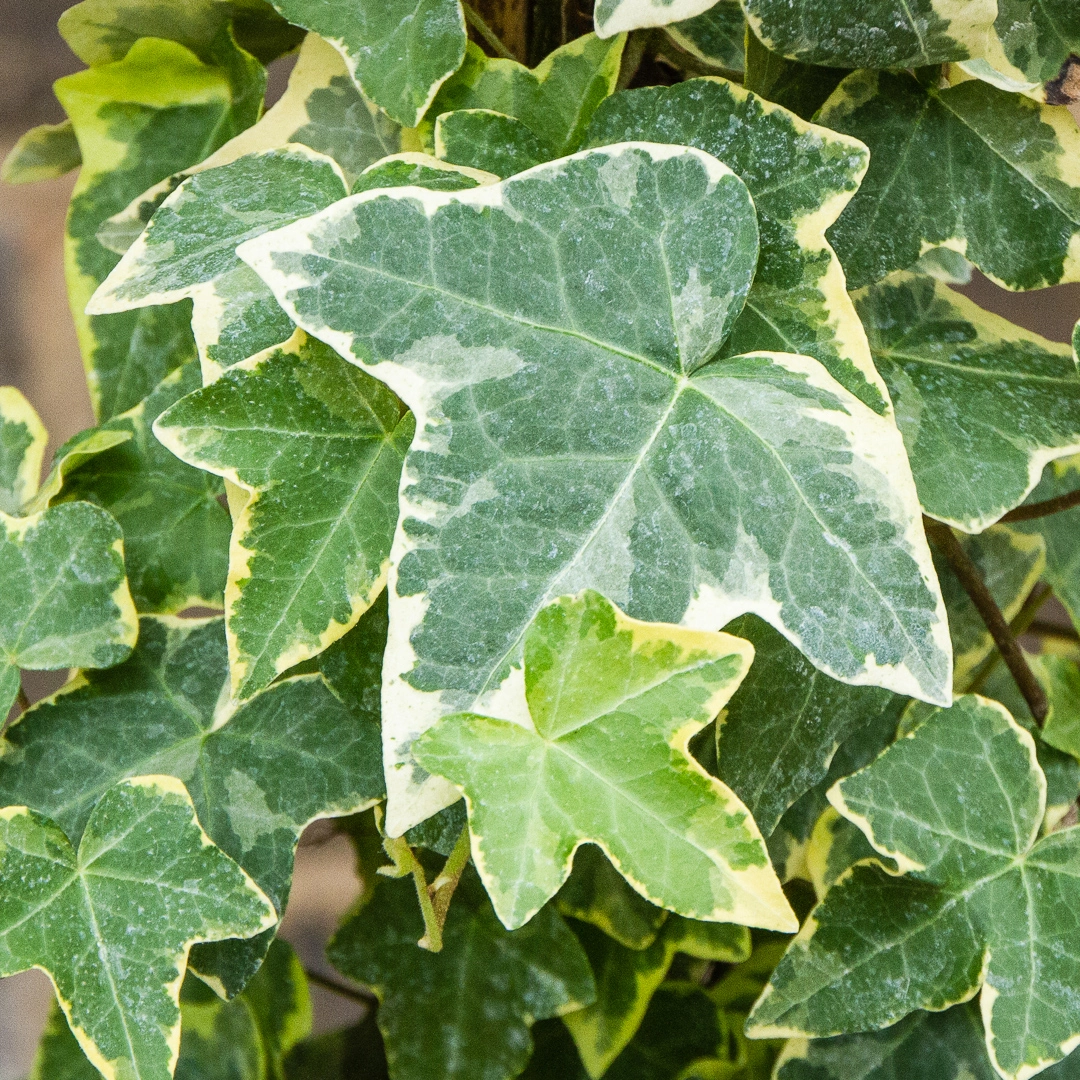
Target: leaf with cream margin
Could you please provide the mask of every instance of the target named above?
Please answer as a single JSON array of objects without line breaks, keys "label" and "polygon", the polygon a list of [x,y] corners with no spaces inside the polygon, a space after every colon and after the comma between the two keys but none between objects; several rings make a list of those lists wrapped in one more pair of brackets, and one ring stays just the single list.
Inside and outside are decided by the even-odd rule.
[{"label": "leaf with cream margin", "polygon": [[597,36],[605,39],[632,30],[669,25],[698,16],[713,6],[716,0],[596,0],[593,15]]},{"label": "leaf with cream margin", "polygon": [[668,36],[681,48],[700,61],[724,73],[743,73],[745,61],[746,22],[739,0],[720,0],[702,14],[688,20],[667,25],[665,29]]},{"label": "leaf with cream margin", "polygon": [[848,68],[909,68],[969,59],[984,52],[997,11],[993,0],[864,0],[743,0],[743,5],[752,31],[772,51],[803,63]]},{"label": "leaf with cream margin", "polygon": [[972,534],[979,532],[1021,503],[1036,486],[1048,461],[1080,452],[1080,375],[1071,347],[1052,342],[984,310],[932,277],[900,272],[855,295],[856,310],[867,331],[875,364],[888,385],[924,513]]},{"label": "leaf with cream margin", "polygon": [[[222,607],[227,568],[230,518],[219,500],[224,488],[218,479],[180,461],[154,438],[152,426],[159,413],[200,385],[198,365],[191,361],[169,375],[138,405],[108,422],[70,450],[58,467],[63,480],[59,493],[51,496],[53,505],[79,499],[99,505],[114,517],[123,531],[128,574],[135,605],[141,613],[175,613],[191,606]],[[109,446],[108,433],[126,437]]]},{"label": "leaf with cream margin", "polygon": [[77,849],[56,823],[28,808],[14,805],[0,812],[0,872],[6,884],[0,902],[0,973],[7,976],[36,966],[48,972],[67,1020],[87,1056],[104,1076],[137,1076],[149,1080],[170,1080],[180,1040],[179,991],[191,947],[196,943],[261,932],[277,919],[272,904],[246,873],[210,841],[200,825],[185,786],[170,776],[145,776],[124,781],[106,790],[88,817]]},{"label": "leaf with cream margin", "polygon": [[353,78],[366,97],[404,127],[415,127],[428,109],[441,84],[461,66],[466,46],[466,24],[459,0],[272,0],[275,8],[290,22],[320,34],[341,53]]},{"label": "leaf with cream margin", "polygon": [[553,157],[528,127],[518,119],[494,111],[479,109],[461,109],[438,116],[435,128],[435,151],[440,158],[493,174],[501,180],[549,160]]},{"label": "leaf with cream margin", "polygon": [[34,497],[38,489],[43,458],[48,439],[48,434],[37,413],[23,395],[14,386],[0,387],[0,511],[10,515],[18,514],[21,508]]},{"label": "leaf with cream margin", "polygon": [[876,851],[896,862],[902,875],[889,875],[875,859],[857,864],[833,885],[785,954],[747,1022],[750,1036],[821,1036],[886,1027],[918,1008],[936,1011],[979,995],[988,1051],[998,1072],[1006,1078],[1029,1078],[1067,1055],[1080,1038],[1080,1007],[1066,989],[1080,980],[1080,828],[1063,829],[1038,839],[1046,800],[1046,780],[1036,760],[1035,743],[1001,704],[968,695],[946,710],[937,710],[863,770],[837,783],[828,794],[836,810],[861,829]]},{"label": "leaf with cream margin", "polygon": [[189,298],[193,304],[192,323],[203,366],[204,381],[211,382],[224,368],[289,339],[293,325],[269,292],[234,254],[238,244],[321,210],[348,194],[344,177],[334,160],[298,144],[245,156],[230,163],[192,175],[165,199],[139,238],[129,248],[86,306],[90,315],[102,315],[176,303]]},{"label": "leaf with cream margin", "polygon": [[752,32],[747,32],[743,86],[765,100],[782,105],[805,120],[811,120],[847,74],[845,69],[806,64],[786,58],[768,49]]},{"label": "leaf with cream margin", "polygon": [[102,246],[96,235],[99,226],[151,184],[202,159],[255,118],[261,105],[261,88],[255,100],[237,102],[228,70],[206,64],[184,47],[171,41],[143,38],[132,45],[125,58],[59,79],[54,88],[73,124],[84,160],[68,214],[65,254],[69,293],[95,412],[100,420],[107,420],[139,403],[165,375],[195,355],[188,304],[106,316],[87,316],[83,312],[90,297],[116,264],[117,255]]},{"label": "leaf with cream margin", "polygon": [[724,785],[710,777],[689,754],[688,741],[725,704],[750,665],[753,647],[733,636],[630,621],[600,594],[588,592],[550,604],[535,616],[524,637],[525,695],[533,727],[469,713],[445,717],[419,739],[413,752],[422,767],[455,783],[465,794],[475,861],[499,918],[511,930],[526,923],[568,879],[575,850],[586,841],[599,845],[621,874],[648,900],[692,919],[742,923],[791,932],[797,925],[770,866],[761,836],[744,806]]},{"label": "leaf with cream margin", "polygon": [[229,368],[216,382],[181,399],[158,418],[154,430],[161,443],[186,463],[225,477],[248,495],[233,524],[226,601],[232,693],[246,699],[293,665],[317,655],[350,630],[384,588],[390,549],[398,514],[397,503],[402,464],[414,432],[412,417],[386,386],[341,358],[331,348],[297,330],[291,341]]},{"label": "leaf with cream margin", "polygon": [[82,164],[81,154],[72,124],[68,120],[58,124],[41,125],[26,132],[7,155],[0,170],[0,180],[12,184],[25,184],[60,177],[77,168]]},{"label": "leaf with cream margin", "polygon": [[[138,647],[127,662],[106,672],[82,672],[63,691],[25,713],[0,742],[0,802],[18,802],[54,819],[76,843],[100,794],[121,779],[151,771],[173,774],[189,786],[199,819],[213,840],[254,878],[281,914],[289,895],[295,849],[302,829],[314,819],[352,814],[375,804],[383,795],[376,701],[343,703],[317,673],[282,680],[229,715],[227,658],[223,621],[143,617]],[[232,995],[242,989],[265,955],[272,935],[266,933],[251,941],[196,946],[190,966],[220,991]],[[349,647],[377,659],[385,641],[385,608],[375,608],[354,632]]]},{"label": "leaf with cream margin", "polygon": [[1080,279],[1080,132],[1068,109],[1042,105],[974,79],[946,89],[923,86],[911,74],[863,71],[847,76],[818,114],[818,122],[862,140],[871,150],[870,166],[860,188],[828,233],[852,288],[865,287],[915,263],[928,248],[953,247],[995,281],[1011,289],[1032,289]]},{"label": "leaf with cream margin", "polygon": [[729,357],[758,349],[800,353],[818,359],[835,379],[868,406],[881,414],[888,411],[887,391],[873,364],[866,336],[848,296],[840,264],[825,238],[825,232],[857,189],[867,165],[866,149],[860,143],[799,119],[795,115],[727,81],[712,78],[691,80],[670,88],[652,87],[616,94],[599,108],[585,141],[592,146],[637,139],[693,146],[722,160],[746,183],[755,202],[761,236],[761,252],[752,290],[719,355]]},{"label": "leaf with cream margin", "polygon": [[353,184],[352,194],[379,188],[414,186],[435,190],[448,191],[464,190],[485,184],[498,182],[498,175],[451,164],[426,154],[415,152],[402,152],[381,159],[365,169]]},{"label": "leaf with cream margin", "polygon": [[379,998],[377,1021],[385,1041],[388,1063],[395,1080],[427,1080],[435,1075],[446,1080],[510,1080],[526,1066],[532,1046],[529,1031],[535,1021],[564,1014],[590,1003],[596,994],[591,969],[578,941],[552,906],[544,909],[529,926],[510,932],[501,925],[472,867],[466,867],[448,911],[441,952],[435,953],[416,947],[424,928],[411,880],[380,881],[373,893],[348,914],[327,947],[327,958],[345,975],[371,987]]},{"label": "leaf with cream margin", "polygon": [[[760,353],[709,364],[740,310],[757,261],[756,219],[746,186],[722,164],[696,148],[625,144],[581,153],[493,185],[451,194],[402,189],[354,195],[321,214],[240,246],[239,253],[267,281],[294,321],[390,385],[417,416],[417,435],[405,465],[399,526],[391,552],[391,633],[384,675],[384,751],[389,787],[387,829],[398,834],[457,799],[451,786],[415,771],[409,747],[439,716],[468,709],[490,713],[505,696],[520,710],[521,640],[534,614],[552,598],[588,587],[603,590],[632,616],[714,630],[751,609],[774,624],[820,668],[847,682],[877,684],[939,702],[949,698],[951,660],[944,615],[899,432],[836,383],[815,359]],[[826,596],[851,596],[844,608],[821,611]]]}]

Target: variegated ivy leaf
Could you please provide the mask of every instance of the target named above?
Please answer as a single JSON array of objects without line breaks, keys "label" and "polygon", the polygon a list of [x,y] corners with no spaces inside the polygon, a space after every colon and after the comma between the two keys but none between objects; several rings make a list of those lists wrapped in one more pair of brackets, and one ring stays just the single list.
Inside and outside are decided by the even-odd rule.
[{"label": "variegated ivy leaf", "polygon": [[24,513],[34,513],[47,508],[60,492],[69,473],[100,453],[131,440],[132,432],[126,425],[120,424],[117,428],[106,426],[88,429],[73,436],[56,451],[49,473],[34,496],[24,506]]},{"label": "variegated ivy leaf", "polygon": [[958,4],[950,0],[828,0],[742,0],[751,29],[770,50],[802,62],[828,66],[858,68],[907,68],[964,60],[983,54],[997,12],[994,0],[968,0]]},{"label": "variegated ivy leaf", "polygon": [[747,33],[743,86],[765,100],[784,106],[805,120],[811,120],[847,74],[847,70],[802,63],[782,56],[770,50],[752,33]]},{"label": "variegated ivy leaf", "polygon": [[818,122],[862,140],[871,150],[870,166],[861,187],[828,233],[853,289],[875,283],[895,270],[908,268],[929,248],[942,245],[956,249],[993,279],[1011,289],[1030,289],[1080,279],[1080,133],[1068,109],[1041,105],[974,79],[947,89],[923,85],[910,74],[866,71],[848,76],[818,114]]},{"label": "variegated ivy leaf", "polygon": [[246,699],[291,666],[316,655],[352,628],[384,587],[391,542],[397,522],[397,502],[402,463],[414,432],[413,418],[385,385],[345,361],[330,348],[299,331],[286,345],[257,355],[225,372],[216,382],[174,404],[154,425],[157,438],[183,461],[229,479],[248,495],[233,524],[226,601],[232,692]]},{"label": "variegated ivy leaf", "polygon": [[643,950],[629,949],[591,926],[579,924],[573,927],[592,967],[597,993],[595,1003],[563,1016],[587,1072],[592,1079],[601,1077],[630,1042],[640,1027],[653,996],[664,980],[677,951],[701,959],[730,964],[740,963],[750,956],[750,934],[746,928],[729,924],[699,923],[674,915],[667,919],[654,942]]},{"label": "variegated ivy leaf", "polygon": [[440,953],[432,953],[415,945],[424,929],[411,880],[380,881],[372,898],[349,914],[327,947],[327,956],[340,972],[371,987],[379,997],[378,1024],[384,1038],[390,1070],[396,1080],[427,1080],[434,1075],[450,1080],[508,1080],[521,1072],[530,1057],[532,1022],[581,1008],[595,999],[595,986],[586,956],[574,935],[552,907],[545,908],[528,927],[509,932],[500,924],[475,872],[467,866],[449,909]]},{"label": "variegated ivy leaf", "polygon": [[466,24],[459,0],[271,0],[275,8],[292,23],[320,34],[341,53],[355,82],[367,97],[404,127],[415,127],[426,112],[441,84],[461,66],[466,46]]},{"label": "variegated ivy leaf", "polygon": [[610,38],[617,34],[637,29],[667,25],[692,18],[711,8],[717,0],[597,0],[593,14],[597,35],[601,38]]},{"label": "variegated ivy leaf", "polygon": [[[772,622],[819,667],[850,683],[873,683],[941,702],[948,697],[950,661],[944,615],[898,430],[837,384],[815,359],[760,353],[710,364],[740,310],[757,262],[756,219],[747,189],[724,165],[697,149],[627,144],[577,154],[495,185],[463,192],[373,191],[349,198],[317,216],[243,245],[239,253],[269,283],[293,320],[389,384],[417,416],[417,440],[406,461],[402,513],[391,554],[391,637],[384,676],[388,830],[399,833],[456,799],[453,789],[414,770],[409,746],[440,715],[475,707],[485,713],[520,686],[521,640],[534,614],[551,599],[588,586],[604,590],[633,616],[715,630],[750,609]],[[839,591],[854,598],[840,610],[823,600]],[[769,490],[768,505],[744,492]]]},{"label": "variegated ivy leaf", "polygon": [[462,788],[467,802],[474,857],[499,918],[511,929],[525,924],[567,880],[575,850],[584,842],[597,843],[638,892],[652,902],[694,919],[742,923],[790,932],[797,926],[766,856],[761,836],[744,806],[727,787],[710,777],[689,754],[688,741],[725,704],[749,667],[753,647],[732,636],[631,621],[599,594],[587,592],[549,605],[529,624],[524,643],[524,682],[530,725],[470,714],[446,716],[418,740],[414,751],[421,766]]},{"label": "variegated ivy leaf", "polygon": [[[288,897],[296,845],[303,828],[314,819],[352,814],[372,805],[383,795],[377,717],[368,695],[345,706],[317,673],[282,680],[229,716],[226,645],[222,620],[143,618],[139,645],[127,663],[103,673],[84,672],[61,693],[25,713],[0,742],[0,803],[17,802],[52,817],[75,843],[102,792],[121,779],[151,771],[173,774],[188,785],[200,820],[214,841],[256,880],[281,914]],[[265,955],[271,935],[262,935],[255,941],[196,947],[191,967],[230,996],[243,988]],[[355,633],[349,648],[379,657],[385,640],[385,609],[375,609]]]},{"label": "variegated ivy leaf", "polygon": [[1042,737],[1047,744],[1080,759],[1080,667],[1070,658],[1049,655],[1035,657],[1037,671],[1047,694],[1049,709],[1042,731]]},{"label": "variegated ivy leaf", "polygon": [[364,170],[354,183],[352,193],[357,193],[378,188],[416,186],[438,191],[464,190],[485,184],[498,182],[499,176],[491,173],[451,164],[426,154],[414,152],[405,152],[385,157]]},{"label": "variegated ivy leaf", "polygon": [[10,515],[16,514],[37,492],[41,474],[41,468],[48,437],[47,432],[36,412],[26,399],[15,387],[0,387],[0,511]]},{"label": "variegated ivy leaf", "polygon": [[1052,342],[985,311],[932,277],[900,272],[855,296],[856,308],[867,331],[875,364],[889,387],[924,512],[970,533],[979,532],[1022,502],[1038,482],[1048,461],[1080,452],[1080,372],[1070,347]]},{"label": "variegated ivy leaf", "polygon": [[[579,149],[594,111],[616,88],[625,39],[622,34],[606,42],[589,33],[550,53],[537,67],[531,70],[512,60],[488,58],[475,44],[469,44],[461,70],[441,88],[433,103],[429,115],[438,119],[433,143],[439,156],[462,165],[486,168],[478,159],[455,156],[447,139],[447,125],[454,122],[445,114],[460,110],[483,110],[513,119],[529,135],[519,135],[515,142],[533,146],[537,163],[560,157]],[[424,126],[420,135],[430,137]]]},{"label": "variegated ivy leaf", "polygon": [[0,169],[0,181],[13,184],[25,184],[62,176],[80,166],[82,162],[78,143],[71,121],[65,121],[59,124],[38,126],[25,133],[7,155]]},{"label": "variegated ivy leaf", "polygon": [[193,301],[193,326],[207,383],[218,376],[222,369],[289,339],[294,325],[252,271],[235,256],[238,244],[321,210],[348,194],[344,177],[334,160],[298,144],[250,155],[189,177],[163,202],[138,240],[130,247],[87,305],[89,315],[103,315],[174,303],[188,298]]},{"label": "variegated ivy leaf", "polygon": [[105,789],[85,824],[77,848],[55,822],[23,806],[11,806],[0,812],[0,872],[6,885],[0,903],[0,974],[9,975],[36,966],[48,972],[62,1008],[84,1052],[103,1075],[171,1080],[180,1026],[179,992],[190,948],[196,943],[257,934],[277,920],[272,903],[241,868],[210,841],[200,824],[185,786],[170,776],[142,776]]},{"label": "variegated ivy leaf", "polygon": [[501,179],[523,172],[554,157],[528,127],[518,119],[491,110],[475,109],[462,109],[439,116],[435,126],[435,153],[445,161],[466,163],[470,168],[482,170]]},{"label": "variegated ivy leaf", "polygon": [[989,1054],[1002,1077],[1030,1077],[1066,1055],[1080,1037],[1080,1008],[1064,990],[1080,981],[1080,934],[1074,914],[1080,899],[1080,828],[1061,830],[1039,839],[1046,799],[1046,784],[1031,737],[998,703],[967,695],[947,710],[936,710],[871,765],[835,785],[828,794],[837,810],[860,828],[877,851],[896,862],[903,876],[892,876],[873,860],[857,865],[835,883],[787,951],[747,1022],[750,1035],[822,1036],[883,1027],[920,1008],[936,1011],[980,993]]},{"label": "variegated ivy leaf", "polygon": [[[84,160],[67,219],[66,252],[69,293],[96,416],[105,421],[139,403],[164,376],[194,355],[189,306],[182,305],[104,316],[85,316],[86,303],[117,262],[116,254],[102,246],[96,235],[100,225],[153,183],[200,160],[258,117],[266,73],[252,57],[240,64],[245,78],[237,80],[235,70],[203,63],[193,52],[171,41],[143,37],[122,58],[61,79],[54,88],[74,127]],[[229,37],[224,62],[239,52]]]},{"label": "variegated ivy leaf", "polygon": [[724,161],[747,185],[755,202],[761,233],[761,255],[746,306],[718,355],[733,356],[756,349],[801,353],[818,359],[838,382],[871,408],[884,414],[888,409],[887,391],[873,364],[866,336],[848,296],[840,264],[825,238],[825,231],[858,187],[868,161],[863,145],[817,127],[727,81],[711,78],[688,81],[670,88],[651,87],[618,94],[600,106],[585,143],[595,146],[635,139],[694,146]]},{"label": "variegated ivy leaf", "polygon": [[696,17],[666,26],[666,33],[678,46],[703,63],[727,73],[740,74],[744,69],[745,47],[747,26],[739,0],[718,0],[712,7]]},{"label": "variegated ivy leaf", "polygon": [[[200,385],[198,365],[191,361],[169,375],[142,402],[89,434],[81,443],[70,445],[57,465],[57,479],[63,481],[58,494],[49,494],[53,504],[79,500],[100,505],[116,519],[123,531],[128,574],[135,603],[140,612],[173,613],[191,606],[222,607],[229,552],[230,516],[219,500],[224,488],[217,478],[183,463],[157,441],[151,427],[161,412]],[[108,433],[127,438],[110,440]],[[47,482],[45,494],[55,486]]]}]

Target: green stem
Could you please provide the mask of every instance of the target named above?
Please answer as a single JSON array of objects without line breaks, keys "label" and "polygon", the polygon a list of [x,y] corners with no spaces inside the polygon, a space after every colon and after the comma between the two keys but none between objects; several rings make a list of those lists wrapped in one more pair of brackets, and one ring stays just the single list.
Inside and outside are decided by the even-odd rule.
[{"label": "green stem", "polygon": [[444,927],[451,900],[470,857],[471,852],[469,827],[466,823],[457,841],[440,874],[432,884],[434,912],[440,927]]},{"label": "green stem", "polygon": [[441,924],[436,916],[424,869],[404,837],[393,838],[384,837],[384,848],[394,864],[393,868],[380,868],[380,872],[390,871],[386,876],[401,877],[411,874],[413,879],[425,927],[425,934],[418,942],[419,946],[433,952],[439,952],[442,948]]},{"label": "green stem", "polygon": [[498,57],[516,61],[517,57],[511,52],[489,26],[483,18],[467,0],[462,0],[462,6],[466,21]]}]

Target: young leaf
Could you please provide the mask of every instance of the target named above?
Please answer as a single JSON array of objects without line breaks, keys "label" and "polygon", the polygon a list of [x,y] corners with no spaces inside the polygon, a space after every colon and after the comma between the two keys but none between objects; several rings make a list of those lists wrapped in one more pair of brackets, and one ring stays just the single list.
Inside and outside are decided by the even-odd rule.
[{"label": "young leaf", "polygon": [[1069,829],[1038,838],[1047,796],[1032,737],[999,704],[970,695],[933,714],[864,770],[838,783],[828,795],[838,811],[861,828],[876,851],[895,860],[904,876],[890,876],[874,861],[858,864],[833,886],[786,953],[748,1021],[750,1034],[823,1036],[887,1026],[920,1007],[936,1011],[980,992],[989,1054],[1004,1077],[1028,1077],[1065,1056],[1080,1036],[1080,1007],[1055,989],[1075,985],[1080,976],[1080,936],[1071,913],[1080,901],[1080,829]]},{"label": "young leaf", "polygon": [[511,929],[525,924],[567,880],[576,848],[587,841],[599,845],[625,877],[646,899],[694,919],[743,923],[791,932],[797,926],[768,862],[761,836],[745,808],[727,787],[708,776],[689,754],[688,741],[724,705],[748,669],[753,648],[731,636],[631,621],[600,595],[589,592],[544,607],[524,635],[525,693],[533,726],[469,714],[446,716],[418,740],[414,751],[420,766],[465,790],[474,857],[499,918]]},{"label": "young leaf", "polygon": [[747,26],[739,0],[719,0],[712,7],[696,17],[666,26],[666,33],[676,44],[701,62],[727,73],[741,73],[744,68],[745,43]]},{"label": "young leaf", "polygon": [[[82,673],[64,692],[28,711],[6,734],[0,759],[0,802],[19,802],[51,816],[73,841],[78,840],[99,794],[121,779],[154,770],[173,774],[189,785],[200,820],[214,841],[246,869],[282,913],[288,896],[296,844],[304,827],[314,819],[347,815],[369,807],[383,795],[376,716],[357,702],[354,711],[340,702],[318,675],[297,676],[274,685],[229,716],[222,707],[228,677],[223,622],[148,617],[142,620],[139,645],[128,662],[105,673]],[[192,960],[193,968],[232,994],[243,988],[266,952],[268,936],[247,945],[199,946]],[[361,652],[380,655],[385,636],[385,611],[374,610],[350,644]]]},{"label": "young leaf", "polygon": [[416,186],[438,191],[464,190],[485,184],[494,183],[500,179],[497,175],[452,164],[426,154],[414,152],[405,152],[388,156],[366,168],[354,184],[352,190],[353,194],[378,188]]},{"label": "young leaf", "polygon": [[[728,357],[756,350],[795,352],[817,358],[837,381],[876,412],[887,412],[887,391],[873,364],[866,336],[847,293],[840,264],[825,238],[825,232],[858,187],[868,161],[863,145],[811,124],[731,83],[717,79],[699,79],[668,88],[649,87],[616,95],[600,107],[587,136],[587,146],[641,139],[694,146],[722,160],[744,180],[753,196],[761,230],[761,256],[747,304],[719,355]],[[777,185],[778,174],[788,179]]]},{"label": "young leaf", "polygon": [[1080,279],[1080,133],[1067,109],[1041,105],[974,80],[944,90],[923,85],[908,73],[858,72],[844,80],[816,118],[823,124],[862,140],[871,150],[871,164],[861,187],[828,233],[853,289],[873,284],[893,271],[910,267],[927,248],[941,245],[957,249],[991,278],[1010,289],[1030,289]]},{"label": "young leaf", "polygon": [[233,527],[226,600],[233,695],[246,699],[290,667],[317,654],[351,629],[383,588],[397,515],[397,499],[402,463],[413,434],[413,420],[390,390],[299,330],[290,341],[231,368],[217,382],[180,400],[157,420],[154,434],[181,460],[224,477],[250,494]]},{"label": "young leaf", "polygon": [[0,387],[0,511],[12,515],[18,514],[20,510],[37,492],[41,474],[41,468],[48,437],[47,432],[36,412],[26,399],[15,387]]},{"label": "young leaf", "polygon": [[0,618],[0,712],[6,715],[19,689],[18,669],[54,670],[72,667],[110,667],[125,659],[135,644],[138,632],[137,618],[125,575],[123,543],[119,526],[108,513],[85,503],[75,503],[17,519],[0,512],[0,579],[5,600]]},{"label": "young leaf", "polygon": [[525,171],[553,157],[528,127],[518,119],[494,111],[479,109],[461,109],[438,116],[435,127],[435,151],[439,158],[489,173],[500,179]]},{"label": "young leaf", "polygon": [[159,414],[200,384],[198,366],[191,362],[169,375],[142,402],[96,430],[99,437],[111,432],[129,436],[112,447],[105,438],[96,440],[102,451],[92,455],[87,444],[75,448],[80,459],[60,464],[64,484],[52,503],[80,500],[100,505],[115,518],[123,531],[129,581],[137,610],[143,613],[175,613],[191,606],[222,606],[228,556],[229,514],[218,500],[224,488],[218,479],[180,462],[153,437],[152,424]]},{"label": "young leaf", "polygon": [[875,364],[888,385],[924,512],[967,532],[979,532],[1021,503],[1036,485],[1047,462],[1080,451],[1080,376],[1071,348],[1047,340],[982,309],[932,277],[900,272],[855,296],[856,308],[868,335]]},{"label": "young leaf", "polygon": [[138,240],[129,248],[87,305],[89,315],[102,315],[174,303],[189,298],[193,303],[192,323],[203,364],[205,381],[211,381],[226,367],[289,339],[294,329],[291,322],[256,276],[234,254],[238,244],[323,209],[347,194],[343,173],[332,159],[297,145],[242,157],[232,163],[190,176],[163,202]]},{"label": "young leaf", "polygon": [[[937,701],[948,697],[950,659],[944,618],[898,431],[838,385],[814,359],[760,353],[710,364],[740,310],[756,264],[756,221],[748,190],[725,166],[697,149],[627,144],[582,153],[494,185],[456,193],[368,192],[241,247],[239,254],[263,276],[294,320],[393,387],[417,416],[417,439],[406,461],[401,518],[391,553],[392,629],[384,680],[390,832],[401,832],[457,798],[450,788],[413,771],[408,745],[441,715],[489,703],[519,665],[525,627],[546,602],[585,586],[604,590],[634,616],[713,630],[751,609],[774,624],[821,668],[850,683],[875,683]],[[852,604],[822,612],[826,597],[840,590]]]},{"label": "young leaf", "polygon": [[341,53],[355,82],[370,100],[404,127],[414,128],[427,110],[442,83],[461,66],[466,46],[466,26],[459,0],[277,0],[271,0],[275,8],[292,23],[322,35]]},{"label": "young leaf", "polygon": [[277,920],[273,905],[245,872],[211,842],[199,825],[189,794],[178,780],[165,776],[146,776],[119,783],[104,792],[85,825],[77,851],[55,822],[25,807],[11,806],[0,813],[0,871],[6,884],[0,904],[0,974],[8,975],[37,966],[48,972],[71,1028],[89,1059],[105,1076],[126,1075],[163,1080],[171,1078],[180,1026],[179,990],[192,944],[261,932]]},{"label": "young leaf", "polygon": [[855,68],[909,68],[962,60],[983,54],[997,10],[993,0],[968,0],[960,5],[944,0],[786,0],[742,0],[752,32],[773,52],[810,64]]},{"label": "young leaf", "polygon": [[25,133],[8,154],[0,168],[0,180],[13,184],[24,184],[60,177],[77,168],[82,164],[81,154],[71,121],[65,121],[59,124],[38,126]]},{"label": "young leaf", "polygon": [[593,14],[597,35],[601,38],[610,38],[617,34],[637,29],[666,25],[692,18],[711,8],[717,0],[597,0]]},{"label": "young leaf", "polygon": [[384,1038],[390,1069],[396,1080],[423,1080],[436,1074],[446,1080],[506,1080],[519,1074],[527,1062],[531,1046],[529,1029],[534,1021],[580,1008],[594,1000],[595,990],[589,964],[577,940],[553,908],[545,908],[528,927],[510,933],[498,922],[474,870],[466,868],[451,904],[443,933],[443,949],[435,954],[415,946],[424,929],[411,880],[380,881],[372,899],[348,917],[327,947],[327,956],[342,973],[370,986],[379,997],[378,1024]]}]

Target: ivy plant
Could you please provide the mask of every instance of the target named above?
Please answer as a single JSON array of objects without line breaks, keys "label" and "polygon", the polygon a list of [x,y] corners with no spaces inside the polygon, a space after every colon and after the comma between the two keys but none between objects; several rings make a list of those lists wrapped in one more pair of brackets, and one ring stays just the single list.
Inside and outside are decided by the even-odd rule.
[{"label": "ivy plant", "polygon": [[[1080,340],[1053,341],[978,306],[966,287],[976,271],[1016,293],[1080,282],[1080,20],[1073,0],[597,0],[587,15],[565,0],[83,0],[58,27],[84,68],[55,84],[66,119],[26,133],[2,166],[6,183],[28,183],[78,170],[64,237],[69,294],[96,424],[59,447],[43,476],[48,432],[17,388],[0,391],[0,976],[40,967],[57,994],[30,1076],[120,1080],[811,1080],[1080,1077]],[[306,969],[279,936],[303,830],[319,818],[353,843],[359,892],[325,954],[338,974]],[[359,1005],[354,1025],[313,1035],[312,981]],[[65,671],[53,696],[31,702],[21,672]],[[288,86],[268,103],[268,64]]]}]

